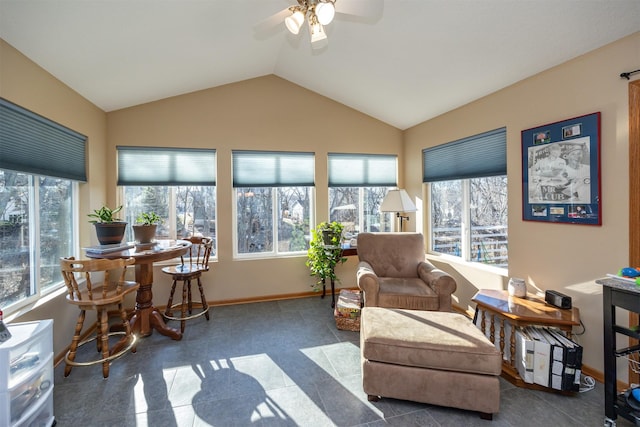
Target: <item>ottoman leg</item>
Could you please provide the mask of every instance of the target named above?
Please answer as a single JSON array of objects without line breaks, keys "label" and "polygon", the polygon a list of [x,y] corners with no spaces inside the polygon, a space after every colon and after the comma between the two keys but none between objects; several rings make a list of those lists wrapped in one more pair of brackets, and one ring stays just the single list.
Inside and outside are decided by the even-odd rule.
[{"label": "ottoman leg", "polygon": [[368,395],[368,401],[372,402],[376,402],[380,400],[380,397],[378,396],[372,395]]},{"label": "ottoman leg", "polygon": [[484,420],[493,420],[493,414],[491,413],[480,412],[480,418]]}]

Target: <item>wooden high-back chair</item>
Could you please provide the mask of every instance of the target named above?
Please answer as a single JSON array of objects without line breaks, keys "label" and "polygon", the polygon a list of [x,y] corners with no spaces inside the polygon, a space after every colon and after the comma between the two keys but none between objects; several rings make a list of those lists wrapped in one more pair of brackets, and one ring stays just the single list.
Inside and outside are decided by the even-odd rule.
[{"label": "wooden high-back chair", "polygon": [[[110,362],[119,357],[131,349],[135,352],[136,337],[132,332],[123,304],[126,295],[137,290],[139,286],[137,282],[125,280],[126,269],[136,261],[132,258],[124,259],[99,259],[77,260],[72,257],[60,259],[62,275],[67,289],[67,302],[78,307],[80,310],[70,348],[65,356],[65,377],[69,375],[74,366],[88,366],[101,363],[104,378],[108,378]],[[78,347],[95,340],[102,358],[82,362],[76,361]],[[95,323],[96,335],[82,342],[80,340],[87,309],[96,311],[97,318]],[[115,332],[109,332],[108,309],[116,306],[121,318],[123,331]],[[124,335],[110,350],[109,345],[109,336]]]},{"label": "wooden high-back chair", "polygon": [[[204,315],[209,320],[209,309],[204,292],[201,280],[202,273],[209,271],[209,259],[212,251],[213,239],[209,237],[192,237],[183,239],[192,242],[188,255],[181,257],[181,264],[163,268],[162,272],[172,276],[173,280],[169,298],[165,311],[163,315],[165,319],[180,321],[181,328],[181,332],[184,333],[186,321]],[[179,281],[183,282],[182,291],[182,299],[180,303],[173,303],[176,286]],[[196,279],[200,295],[200,301],[194,301],[192,297],[191,281]],[[180,315],[174,315],[174,310],[180,309]]]}]

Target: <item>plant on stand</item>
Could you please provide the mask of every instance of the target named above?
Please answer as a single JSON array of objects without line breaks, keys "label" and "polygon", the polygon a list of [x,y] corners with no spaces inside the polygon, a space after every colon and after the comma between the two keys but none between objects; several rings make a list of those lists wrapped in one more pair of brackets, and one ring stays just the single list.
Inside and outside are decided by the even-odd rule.
[{"label": "plant on stand", "polygon": [[156,235],[157,225],[163,222],[162,218],[154,212],[142,212],[136,219],[136,224],[132,226],[135,239],[137,242],[142,244],[151,243],[155,236]]},{"label": "plant on stand", "polygon": [[321,285],[323,289],[328,279],[332,284],[340,279],[336,276],[335,269],[336,265],[346,262],[347,258],[342,256],[341,242],[343,229],[343,225],[335,221],[333,222],[322,222],[317,225],[316,229],[312,230],[312,237],[308,251],[306,265],[310,270],[310,275],[317,277],[317,281],[314,287],[314,291],[319,291]]},{"label": "plant on stand", "polygon": [[112,209],[106,206],[103,206],[87,216],[93,218],[88,221],[94,224],[98,241],[101,245],[118,244],[122,242],[126,229],[127,223],[116,217],[116,214],[122,210],[122,204],[116,208]]}]

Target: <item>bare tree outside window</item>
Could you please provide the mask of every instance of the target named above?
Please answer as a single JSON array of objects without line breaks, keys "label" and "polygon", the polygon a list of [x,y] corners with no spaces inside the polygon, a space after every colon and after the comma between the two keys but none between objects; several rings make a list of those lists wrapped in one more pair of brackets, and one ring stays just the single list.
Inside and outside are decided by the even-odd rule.
[{"label": "bare tree outside window", "polygon": [[305,252],[309,245],[312,187],[239,187],[235,189],[236,205],[236,228],[237,255],[256,254],[270,254],[274,255],[286,253]]},{"label": "bare tree outside window", "polygon": [[466,260],[506,268],[508,264],[507,201],[507,176],[495,176],[465,180],[440,181],[430,183],[431,193],[431,249],[435,252],[461,257]]},{"label": "bare tree outside window", "polygon": [[[194,235],[199,235],[213,238],[214,244],[212,255],[217,254],[216,225],[216,186],[124,186],[124,192],[125,220],[130,224],[135,224],[137,216],[144,212],[156,212],[164,221],[158,225],[156,233],[157,238],[177,239]],[[132,227],[127,227],[126,240],[133,241]]]},{"label": "bare tree outside window", "polygon": [[388,187],[330,187],[329,192],[329,207],[330,211],[329,215],[330,221],[337,221],[343,225],[345,234],[350,234],[355,235],[360,232],[368,232],[391,231],[392,218],[390,213],[380,213],[380,206],[385,196],[389,189]]},{"label": "bare tree outside window", "polygon": [[72,209],[75,189],[72,181],[61,179],[0,170],[0,306],[4,308],[13,304],[19,304],[44,293],[62,286],[59,264],[59,258],[72,255],[74,237],[72,228],[74,217]]}]

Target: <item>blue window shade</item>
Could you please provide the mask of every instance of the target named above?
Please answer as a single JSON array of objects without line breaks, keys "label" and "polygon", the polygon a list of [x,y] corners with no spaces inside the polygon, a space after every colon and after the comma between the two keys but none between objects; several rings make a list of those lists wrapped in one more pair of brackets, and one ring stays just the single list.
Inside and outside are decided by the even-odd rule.
[{"label": "blue window shade", "polygon": [[357,154],[329,153],[328,158],[328,183],[329,187],[371,187],[375,186],[386,187],[393,187],[397,186],[397,156],[393,155]]},{"label": "blue window shade", "polygon": [[86,167],[85,154],[87,137],[28,110],[14,104],[0,97],[0,168],[13,171],[54,177],[86,182]]},{"label": "blue window shade", "polygon": [[507,170],[506,153],[506,127],[495,130],[423,150],[423,182],[428,182],[463,179],[505,175]]},{"label": "blue window shade", "polygon": [[274,187],[297,186],[314,186],[315,164],[314,153],[302,152],[243,151],[233,149],[233,187]]},{"label": "blue window shade", "polygon": [[216,185],[216,150],[210,149],[194,149],[172,148],[117,146],[118,158],[118,185]]}]

